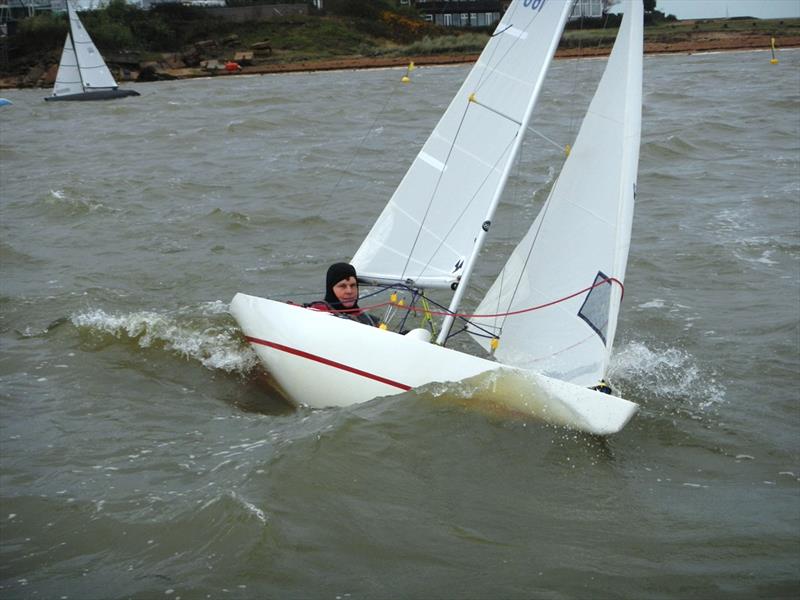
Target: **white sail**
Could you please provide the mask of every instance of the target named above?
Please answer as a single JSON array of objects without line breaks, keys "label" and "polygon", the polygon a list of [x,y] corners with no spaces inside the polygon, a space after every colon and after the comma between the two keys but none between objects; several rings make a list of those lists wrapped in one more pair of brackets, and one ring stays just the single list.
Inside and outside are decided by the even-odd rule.
[{"label": "white sail", "polygon": [[75,10],[68,0],[67,5],[70,32],[67,36],[53,91],[54,96],[68,95],[96,90],[103,90],[116,89],[118,85],[107,66],[104,60],[84,28]]},{"label": "white sail", "polygon": [[[475,312],[479,314],[495,314],[521,310],[553,302],[599,283],[591,290],[545,308],[506,318],[478,319],[476,323],[501,337],[495,357],[505,364],[528,368],[575,384],[592,385],[604,378],[616,329],[630,240],[640,143],[641,119],[643,7],[641,0],[625,0],[623,22],[605,71],[569,156],[540,214]],[[488,348],[488,339],[474,335],[475,339]]]},{"label": "white sail", "polygon": [[84,92],[72,41],[71,35],[68,32],[59,65],[53,91],[53,95],[68,95]]},{"label": "white sail", "polygon": [[471,255],[492,206],[503,187],[516,146],[521,136],[572,6],[572,1],[513,0],[486,47],[389,202],[352,260],[361,278],[391,282],[411,282],[422,288],[445,288],[458,281],[465,263]]}]

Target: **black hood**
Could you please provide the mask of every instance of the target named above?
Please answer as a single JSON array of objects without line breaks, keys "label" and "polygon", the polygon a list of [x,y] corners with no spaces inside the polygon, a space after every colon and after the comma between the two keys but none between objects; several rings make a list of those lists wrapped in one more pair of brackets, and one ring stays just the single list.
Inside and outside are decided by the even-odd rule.
[{"label": "black hood", "polygon": [[[325,300],[334,310],[341,310],[345,308],[339,301],[334,292],[333,288],[337,283],[350,277],[357,277],[355,268],[350,263],[335,263],[329,267],[326,277],[326,289]],[[358,308],[357,301],[352,308]]]}]

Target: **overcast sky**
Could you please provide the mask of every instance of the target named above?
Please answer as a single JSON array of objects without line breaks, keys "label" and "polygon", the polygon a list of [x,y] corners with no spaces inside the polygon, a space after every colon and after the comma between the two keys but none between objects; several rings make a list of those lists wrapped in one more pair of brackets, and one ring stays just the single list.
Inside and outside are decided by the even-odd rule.
[{"label": "overcast sky", "polygon": [[657,0],[656,5],[657,10],[669,14],[673,14],[679,19],[716,18],[743,16],[751,16],[761,18],[800,18],[800,0]]}]

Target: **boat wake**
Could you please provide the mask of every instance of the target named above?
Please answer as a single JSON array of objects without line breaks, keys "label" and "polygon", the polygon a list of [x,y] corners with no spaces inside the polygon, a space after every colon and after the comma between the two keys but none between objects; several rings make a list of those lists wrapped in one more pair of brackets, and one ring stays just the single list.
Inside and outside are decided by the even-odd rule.
[{"label": "boat wake", "polygon": [[143,311],[119,314],[109,313],[102,309],[94,309],[74,314],[70,318],[73,325],[91,336],[111,336],[115,338],[133,340],[142,348],[160,348],[186,358],[198,361],[209,369],[245,374],[253,369],[258,363],[255,353],[242,339],[240,331],[228,318],[228,304],[217,301],[195,306],[183,307],[174,311]]}]

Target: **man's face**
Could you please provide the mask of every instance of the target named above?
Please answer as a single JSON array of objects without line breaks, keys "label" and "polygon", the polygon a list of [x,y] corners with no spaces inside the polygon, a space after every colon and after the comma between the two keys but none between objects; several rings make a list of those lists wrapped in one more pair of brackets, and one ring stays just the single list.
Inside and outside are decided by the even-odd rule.
[{"label": "man's face", "polygon": [[341,304],[346,308],[351,308],[358,301],[358,283],[355,277],[351,276],[336,283],[332,288],[335,295]]}]

